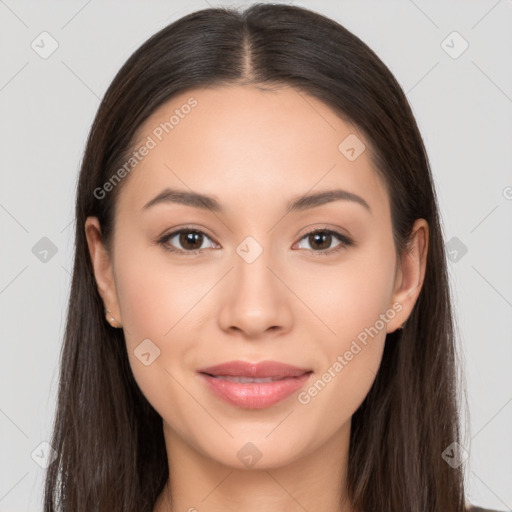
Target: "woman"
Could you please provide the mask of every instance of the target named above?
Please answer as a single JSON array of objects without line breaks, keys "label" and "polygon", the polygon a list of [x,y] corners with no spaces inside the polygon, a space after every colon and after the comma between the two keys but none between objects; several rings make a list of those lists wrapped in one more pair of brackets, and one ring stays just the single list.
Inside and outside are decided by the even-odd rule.
[{"label": "woman", "polygon": [[138,49],[116,75],[101,104],[88,140],[78,184],[76,210],[76,250],[53,441],[58,457],[46,476],[45,510],[80,511],[261,510],[388,511],[461,512],[468,509],[463,486],[464,449],[459,437],[455,347],[446,263],[437,203],[426,152],[408,102],[390,71],[362,41],[333,21],[305,9],[284,5],[255,5],[242,13],[226,9],[208,9],[188,15],[157,33]]}]

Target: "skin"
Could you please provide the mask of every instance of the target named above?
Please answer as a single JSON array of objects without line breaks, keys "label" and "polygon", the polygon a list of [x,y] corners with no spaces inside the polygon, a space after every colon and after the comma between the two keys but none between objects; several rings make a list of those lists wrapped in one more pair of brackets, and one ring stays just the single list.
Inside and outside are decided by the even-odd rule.
[{"label": "skin", "polygon": [[[140,142],[192,96],[199,103],[127,176],[116,205],[115,230],[111,253],[104,247],[97,218],[88,217],[85,228],[98,289],[106,307],[123,327],[133,375],[147,399],[162,417],[171,479],[155,505],[154,512],[169,511],[168,490],[174,498],[174,510],[189,511],[350,511],[345,488],[351,418],[369,391],[379,367],[387,332],[394,332],[408,317],[423,285],[428,243],[428,224],[419,218],[413,227],[412,250],[397,258],[392,236],[389,198],[383,183],[371,165],[369,144],[357,129],[338,118],[330,108],[318,100],[287,87],[269,91],[249,86],[226,86],[188,91],[163,104],[137,131]],[[296,393],[269,408],[247,411],[224,402],[209,392],[196,372],[199,368],[237,359],[248,361],[274,360],[314,370],[310,382],[316,381],[350,346],[359,333],[373,324],[396,303],[402,308],[307,405],[299,402]],[[143,206],[167,186],[212,195],[226,208],[223,214],[170,202],[143,210]],[[341,188],[365,198],[372,212],[353,201],[338,200],[307,210],[285,214],[287,201],[313,191]],[[190,256],[178,236],[165,242],[183,254],[169,252],[156,242],[162,236],[187,225],[204,232],[201,253]],[[307,235],[308,230],[327,227],[350,237],[356,244],[326,255],[314,254],[323,248],[334,249],[341,243],[335,236],[323,246]],[[350,134],[356,134],[367,148],[355,161],[349,161],[337,147]],[[160,349],[160,356],[147,367],[133,354],[136,347],[147,337]],[[248,236],[255,238],[264,251],[250,264],[240,257],[235,248]],[[240,461],[236,453],[249,441],[263,454],[260,460],[250,468]]]}]

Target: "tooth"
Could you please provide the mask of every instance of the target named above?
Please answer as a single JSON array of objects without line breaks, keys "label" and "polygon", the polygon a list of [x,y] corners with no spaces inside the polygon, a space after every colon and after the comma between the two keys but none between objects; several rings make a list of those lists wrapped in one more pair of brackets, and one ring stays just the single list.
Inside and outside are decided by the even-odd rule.
[{"label": "tooth", "polygon": [[280,380],[280,378],[274,378],[270,377],[264,378],[239,377],[232,376],[216,376],[217,378],[221,378],[225,380],[228,380],[232,382],[243,383],[263,383],[272,382],[276,380]]}]

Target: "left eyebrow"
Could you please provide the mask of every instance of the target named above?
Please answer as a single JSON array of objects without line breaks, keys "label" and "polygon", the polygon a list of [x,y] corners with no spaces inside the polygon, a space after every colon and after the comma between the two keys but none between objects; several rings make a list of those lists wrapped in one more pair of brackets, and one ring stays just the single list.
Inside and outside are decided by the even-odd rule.
[{"label": "left eyebrow", "polygon": [[340,189],[335,189],[331,190],[327,190],[305,195],[291,200],[288,204],[286,212],[301,211],[339,200],[351,201],[364,207],[367,211],[371,213],[371,209],[368,203],[363,198],[358,195],[348,191]]},{"label": "left eyebrow", "polygon": [[[348,191],[340,189],[322,191],[293,198],[287,205],[286,213],[311,209],[328,203],[340,200],[349,201],[359,204],[371,213],[371,209],[369,205],[363,198],[358,195]],[[143,209],[147,209],[157,204],[164,203],[174,203],[183,204],[192,207],[210,210],[214,212],[221,213],[225,211],[217,199],[207,195],[199,193],[176,189],[166,188],[154,198],[144,205]]]}]

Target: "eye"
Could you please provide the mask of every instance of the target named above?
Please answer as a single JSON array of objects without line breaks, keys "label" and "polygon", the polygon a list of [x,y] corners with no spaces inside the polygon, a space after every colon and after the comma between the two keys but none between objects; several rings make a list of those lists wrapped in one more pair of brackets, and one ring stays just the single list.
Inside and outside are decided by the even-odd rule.
[{"label": "eye", "polygon": [[[204,249],[203,242],[206,240],[211,240],[205,233],[199,230],[186,228],[180,229],[164,236],[158,240],[158,243],[162,245],[165,249],[171,252],[180,253],[187,255],[193,255],[198,253]],[[182,245],[180,247],[176,248],[176,244]],[[214,248],[216,244],[212,242]]]},{"label": "eye", "polygon": [[[345,235],[336,231],[328,229],[316,229],[306,234],[301,240],[306,240],[310,246],[309,250],[311,250],[316,254],[320,254],[334,253],[341,250],[346,247],[353,246],[353,241]],[[336,238],[340,242],[332,248],[329,247]]]},{"label": "eye", "polygon": [[[207,235],[203,231],[191,228],[182,228],[160,238],[157,242],[167,251],[187,256],[198,254],[208,247],[203,245],[206,240],[211,242],[210,248],[215,248],[219,246]],[[305,239],[310,246],[307,250],[311,251],[316,255],[331,254],[353,245],[353,240],[343,234],[336,231],[324,228],[311,231],[301,238],[299,244]],[[332,248],[331,245],[337,239],[339,243]],[[302,249],[305,247],[298,247]]]}]

